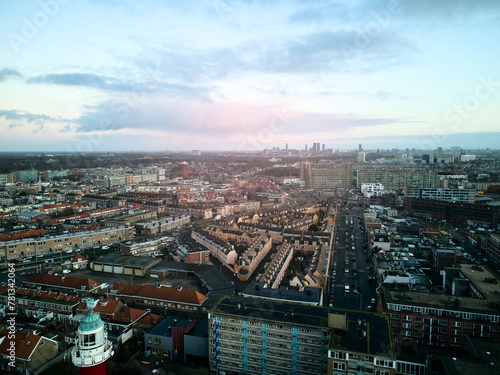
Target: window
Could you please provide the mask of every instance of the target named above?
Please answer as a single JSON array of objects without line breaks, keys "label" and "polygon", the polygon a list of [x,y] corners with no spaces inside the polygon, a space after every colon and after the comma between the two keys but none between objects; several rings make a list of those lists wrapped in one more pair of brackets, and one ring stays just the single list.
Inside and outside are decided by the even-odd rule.
[{"label": "window", "polygon": [[345,371],[346,369],[346,365],[345,363],[335,362],[333,364],[333,368],[337,370],[341,370]]}]

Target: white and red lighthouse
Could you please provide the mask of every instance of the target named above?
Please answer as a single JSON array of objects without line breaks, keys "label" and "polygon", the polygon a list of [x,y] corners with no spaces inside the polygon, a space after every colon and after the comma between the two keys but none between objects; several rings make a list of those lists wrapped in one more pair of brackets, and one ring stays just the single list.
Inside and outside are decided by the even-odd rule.
[{"label": "white and red lighthouse", "polygon": [[79,375],[106,375],[106,361],[113,353],[112,346],[107,337],[107,333],[104,328],[104,325],[98,314],[94,313],[93,309],[97,301],[90,299],[87,303],[87,315],[83,317],[79,325],[76,345],[72,350],[71,355],[73,364],[79,368]]}]

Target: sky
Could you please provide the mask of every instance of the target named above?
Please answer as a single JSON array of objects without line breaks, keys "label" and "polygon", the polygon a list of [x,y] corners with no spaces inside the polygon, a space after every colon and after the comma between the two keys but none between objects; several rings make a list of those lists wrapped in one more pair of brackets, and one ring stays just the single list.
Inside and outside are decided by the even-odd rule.
[{"label": "sky", "polygon": [[274,1],[214,0],[201,1],[39,0],[38,1],[0,1],[0,151],[54,152],[219,150],[256,151],[277,146],[302,149],[316,141],[332,149],[354,149],[399,148],[434,149],[438,147],[499,148],[500,137],[500,0],[417,0]]}]

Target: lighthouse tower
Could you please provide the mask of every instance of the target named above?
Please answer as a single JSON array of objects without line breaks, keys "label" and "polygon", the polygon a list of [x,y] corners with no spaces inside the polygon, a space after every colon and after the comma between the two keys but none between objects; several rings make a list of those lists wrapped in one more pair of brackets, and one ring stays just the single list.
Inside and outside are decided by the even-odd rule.
[{"label": "lighthouse tower", "polygon": [[73,364],[80,368],[79,375],[106,375],[106,365],[105,361],[113,354],[111,343],[108,341],[103,322],[97,314],[92,311],[97,301],[90,299],[87,302],[87,314],[82,319],[79,326],[76,346],[72,350],[71,355]]}]

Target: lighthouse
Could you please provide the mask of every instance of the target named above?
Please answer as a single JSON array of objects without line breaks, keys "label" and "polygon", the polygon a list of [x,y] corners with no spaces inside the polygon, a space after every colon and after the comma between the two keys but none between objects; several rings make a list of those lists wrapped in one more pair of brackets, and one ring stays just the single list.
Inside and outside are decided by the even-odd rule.
[{"label": "lighthouse", "polygon": [[103,322],[93,309],[97,301],[90,298],[87,302],[87,314],[81,320],[78,330],[76,345],[72,350],[71,355],[73,364],[79,368],[79,375],[106,375],[106,361],[113,353],[111,344],[107,338],[107,332],[105,331]]}]

